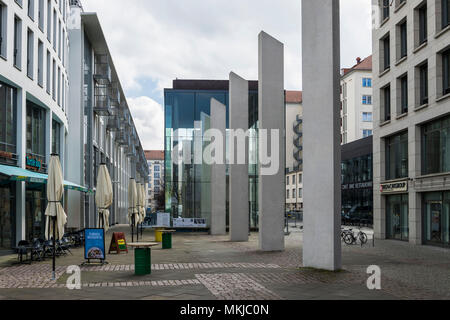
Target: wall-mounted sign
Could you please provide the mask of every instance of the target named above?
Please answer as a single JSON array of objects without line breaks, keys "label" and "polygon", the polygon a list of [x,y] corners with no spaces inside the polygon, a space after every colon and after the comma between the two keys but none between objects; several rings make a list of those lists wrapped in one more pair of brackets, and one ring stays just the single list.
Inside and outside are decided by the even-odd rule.
[{"label": "wall-mounted sign", "polygon": [[346,190],[361,189],[365,189],[374,187],[372,182],[367,182],[365,183],[358,183],[348,184],[342,185],[342,190]]},{"label": "wall-mounted sign", "polygon": [[380,192],[383,193],[405,192],[409,191],[408,190],[408,181],[401,181],[399,182],[385,183],[380,185]]},{"label": "wall-mounted sign", "polygon": [[42,167],[42,162],[39,160],[35,158],[28,156],[26,156],[26,165],[27,169],[33,170],[36,171],[40,171]]}]

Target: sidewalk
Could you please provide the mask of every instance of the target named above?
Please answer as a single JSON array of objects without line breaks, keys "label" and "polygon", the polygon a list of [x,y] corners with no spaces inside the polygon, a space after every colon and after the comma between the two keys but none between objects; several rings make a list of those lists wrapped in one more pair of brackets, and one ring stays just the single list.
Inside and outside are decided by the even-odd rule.
[{"label": "sidewalk", "polygon": [[[162,250],[160,246],[152,250],[152,275],[140,277],[134,275],[134,254],[107,255],[109,266],[83,267],[81,277],[83,286],[81,290],[68,290],[65,285],[67,277],[66,267],[83,263],[83,249],[73,249],[74,255],[57,258],[57,282],[51,282],[51,261],[11,267],[0,256],[0,299],[168,299],[193,300],[216,299],[230,300],[299,299],[450,299],[450,250],[423,246],[412,246],[407,243],[391,241],[375,241],[375,247],[343,246],[343,271],[335,273],[301,268],[302,258],[301,246],[303,233],[299,228],[290,228],[291,234],[286,237],[286,251],[267,253],[258,251],[258,233],[253,233],[248,243],[231,243],[226,236],[210,236],[206,234],[175,233],[172,250]],[[382,291],[367,290],[367,267],[374,264],[380,266],[382,273]],[[112,231],[122,231],[127,233],[127,239],[130,243],[129,227],[119,226],[107,233],[106,242],[108,250]],[[152,230],[144,230],[144,241],[154,241]]]}]

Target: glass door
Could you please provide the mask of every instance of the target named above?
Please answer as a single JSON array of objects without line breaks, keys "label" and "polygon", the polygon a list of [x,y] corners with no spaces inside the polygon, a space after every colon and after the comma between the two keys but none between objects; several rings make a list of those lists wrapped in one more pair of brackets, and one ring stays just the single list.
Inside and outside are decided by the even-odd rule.
[{"label": "glass door", "polygon": [[442,230],[442,238],[444,245],[450,246],[450,192],[445,192],[444,194],[444,198],[442,214],[441,222]]},{"label": "glass door", "polygon": [[14,232],[15,228],[14,201],[14,195],[11,191],[12,189],[9,184],[2,186],[0,184],[0,249],[10,249],[14,244],[15,233]]},{"label": "glass door", "polygon": [[450,217],[450,192],[435,192],[425,194],[424,199],[425,197],[424,224],[424,235],[426,243],[440,245],[450,245],[450,229],[449,225]]},{"label": "glass door", "polygon": [[408,241],[409,237],[409,228],[408,205],[408,194],[404,195],[394,195],[386,197],[386,216],[387,238],[397,240]]},{"label": "glass door", "polygon": [[27,239],[25,240],[31,241],[34,239],[44,239],[45,233],[45,204],[46,202],[44,190],[37,189],[31,190],[27,189],[26,194],[26,233]]}]

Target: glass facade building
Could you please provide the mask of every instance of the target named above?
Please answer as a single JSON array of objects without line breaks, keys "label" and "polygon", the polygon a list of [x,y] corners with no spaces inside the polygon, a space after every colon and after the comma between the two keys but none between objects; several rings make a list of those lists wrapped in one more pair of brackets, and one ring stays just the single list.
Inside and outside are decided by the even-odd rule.
[{"label": "glass facade building", "polygon": [[373,225],[373,157],[372,153],[373,137],[371,136],[342,146],[342,224]]},{"label": "glass facade building", "polygon": [[[214,81],[174,80],[173,89],[165,89],[165,175],[165,211],[171,213],[172,218],[204,218],[209,226],[211,213],[211,179],[209,166],[195,160],[201,156],[206,145],[204,134],[209,127],[210,107],[211,97],[226,105],[226,127],[229,128],[229,100],[228,81]],[[249,126],[250,130],[249,153],[256,158],[257,152],[256,130],[257,126],[258,101],[257,82],[249,82]],[[249,194],[250,226],[255,229],[258,225],[257,170],[256,165],[249,165]],[[190,155],[191,163],[184,162],[179,164],[172,159],[174,148],[180,152],[184,150]],[[228,187],[226,207],[228,220],[229,207],[228,202]],[[229,171],[227,167],[227,187],[229,179]]]}]

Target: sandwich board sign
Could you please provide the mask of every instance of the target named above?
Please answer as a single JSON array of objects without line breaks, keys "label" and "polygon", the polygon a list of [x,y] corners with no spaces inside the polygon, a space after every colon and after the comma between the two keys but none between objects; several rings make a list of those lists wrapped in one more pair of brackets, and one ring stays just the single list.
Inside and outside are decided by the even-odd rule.
[{"label": "sandwich board sign", "polygon": [[114,232],[112,237],[110,246],[109,251],[109,255],[113,252],[117,254],[119,254],[122,252],[127,252],[128,254],[127,242],[126,244],[125,234],[122,232]]},{"label": "sandwich board sign", "polygon": [[92,260],[99,260],[104,262],[106,258],[105,245],[105,236],[104,229],[85,229],[85,258],[89,263],[91,259]]}]

